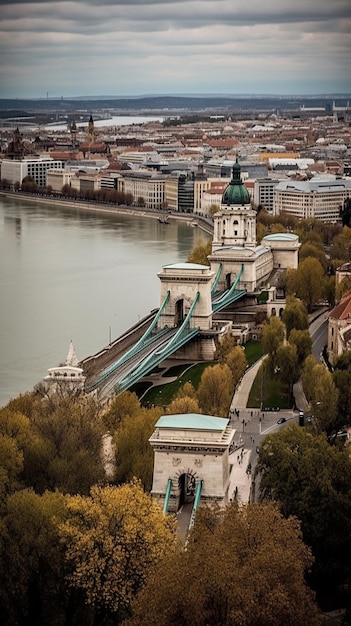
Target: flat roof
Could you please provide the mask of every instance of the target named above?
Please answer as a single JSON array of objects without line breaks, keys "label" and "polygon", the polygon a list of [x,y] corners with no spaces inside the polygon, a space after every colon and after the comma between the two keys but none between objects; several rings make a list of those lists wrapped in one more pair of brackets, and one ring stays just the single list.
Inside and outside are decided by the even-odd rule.
[{"label": "flat roof", "polygon": [[169,264],[162,267],[165,269],[184,269],[197,270],[201,269],[201,270],[205,269],[209,270],[211,268],[207,265],[205,265],[193,263],[179,262],[180,263]]},{"label": "flat roof", "polygon": [[207,415],[189,413],[187,414],[183,414],[167,415],[161,416],[155,426],[155,427],[159,428],[201,430],[224,431],[229,422],[229,418],[223,418]]},{"label": "flat roof", "polygon": [[287,241],[295,241],[299,238],[296,234],[290,233],[286,233],[281,232],[283,233],[276,233],[267,235],[261,240],[264,241],[280,241],[278,240]]}]

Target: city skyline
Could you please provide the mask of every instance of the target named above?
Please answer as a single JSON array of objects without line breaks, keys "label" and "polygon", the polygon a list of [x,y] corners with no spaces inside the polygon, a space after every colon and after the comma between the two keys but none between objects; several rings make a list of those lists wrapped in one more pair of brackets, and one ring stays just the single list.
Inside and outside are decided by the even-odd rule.
[{"label": "city skyline", "polygon": [[110,0],[83,0],[68,2],[11,0],[0,0],[1,56],[0,80],[2,98],[51,98],[106,95],[113,96],[137,96],[143,94],[219,94],[228,95],[251,94],[307,95],[351,92],[350,52],[351,48],[351,13],[348,0],[297,0],[293,3],[283,0],[271,0],[268,7],[258,0],[246,4],[231,0]]}]

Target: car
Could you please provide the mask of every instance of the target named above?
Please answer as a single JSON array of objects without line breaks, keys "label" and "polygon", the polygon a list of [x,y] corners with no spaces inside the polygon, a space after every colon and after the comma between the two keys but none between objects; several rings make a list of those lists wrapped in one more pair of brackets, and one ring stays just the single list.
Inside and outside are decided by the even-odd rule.
[{"label": "car", "polygon": [[286,422],[286,418],[282,417],[277,420],[277,424],[281,424]]}]

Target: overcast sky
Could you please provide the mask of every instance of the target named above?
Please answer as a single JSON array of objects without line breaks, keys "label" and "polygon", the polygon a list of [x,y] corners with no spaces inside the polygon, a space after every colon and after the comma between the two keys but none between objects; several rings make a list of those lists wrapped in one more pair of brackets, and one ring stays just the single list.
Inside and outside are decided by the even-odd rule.
[{"label": "overcast sky", "polygon": [[288,94],[351,93],[351,0],[213,0],[45,0],[40,1],[0,0],[0,75],[1,97],[48,97],[102,95],[115,96],[157,94]]}]

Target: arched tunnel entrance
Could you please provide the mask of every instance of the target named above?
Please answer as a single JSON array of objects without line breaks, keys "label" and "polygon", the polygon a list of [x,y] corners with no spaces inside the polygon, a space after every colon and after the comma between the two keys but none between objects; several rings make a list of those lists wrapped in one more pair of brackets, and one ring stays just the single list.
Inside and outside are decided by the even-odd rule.
[{"label": "arched tunnel entrance", "polygon": [[192,474],[184,473],[179,476],[178,482],[179,494],[179,502],[178,509],[180,509],[184,504],[194,503],[196,483],[195,478]]},{"label": "arched tunnel entrance", "polygon": [[183,323],[184,319],[184,301],[184,299],[177,300],[175,307],[175,326],[178,327]]}]

